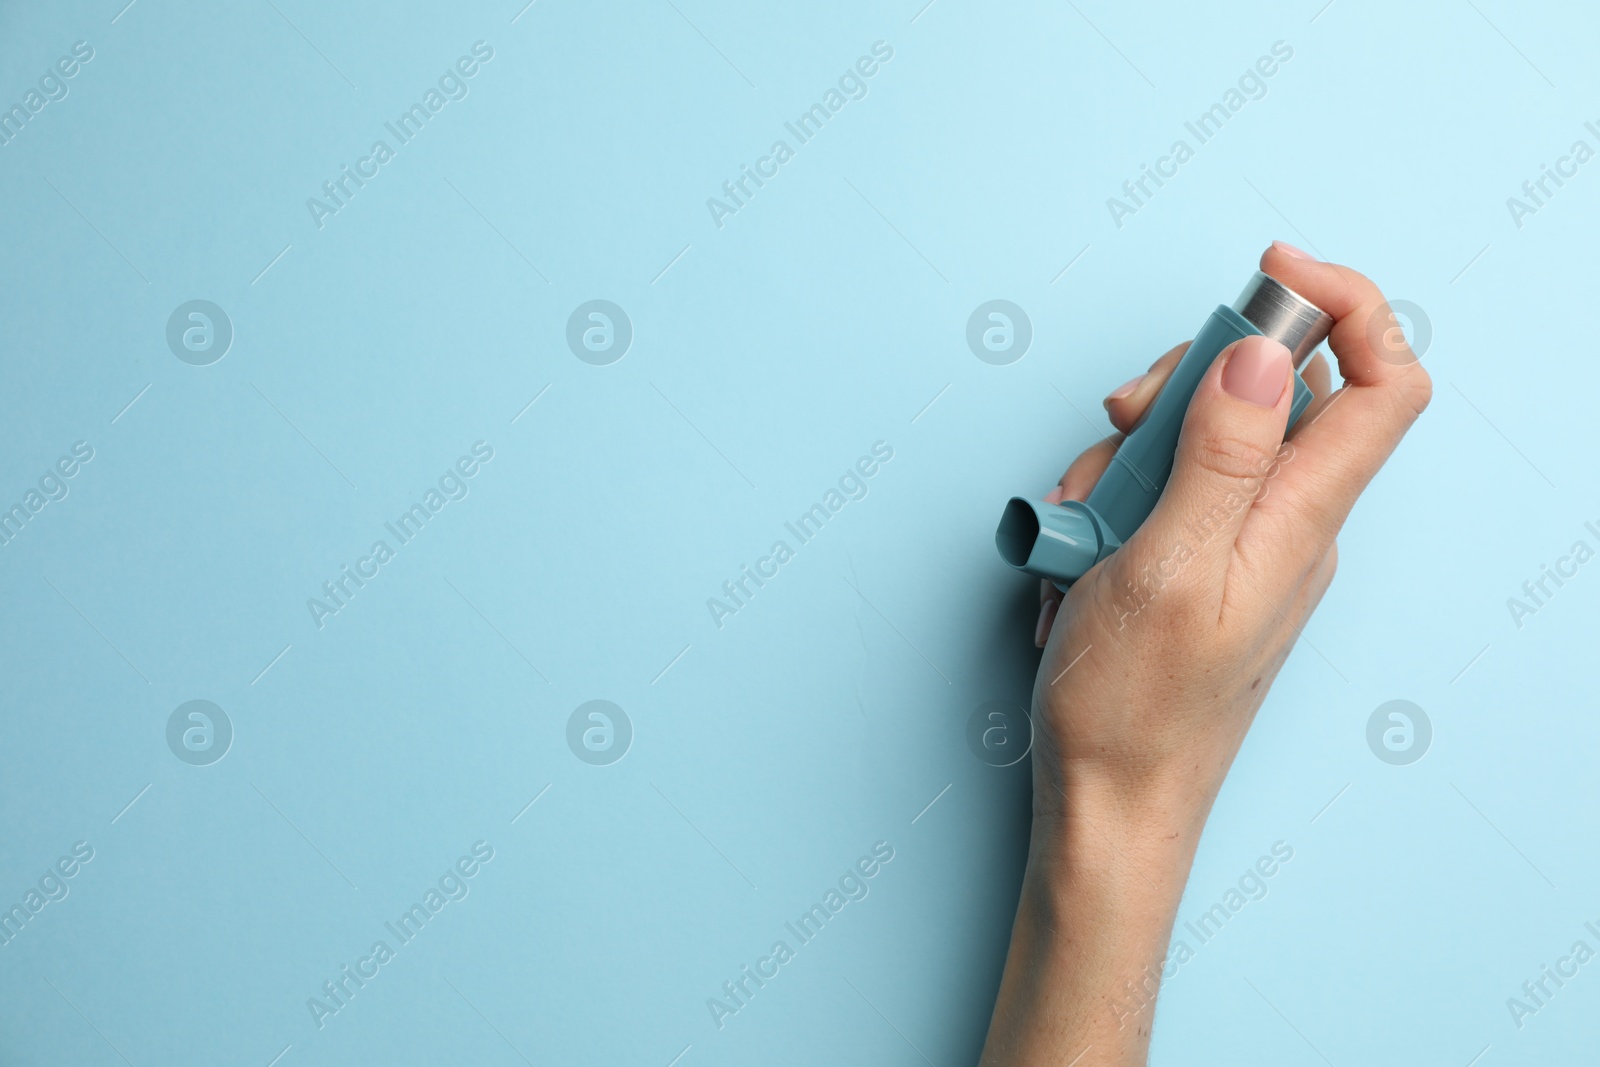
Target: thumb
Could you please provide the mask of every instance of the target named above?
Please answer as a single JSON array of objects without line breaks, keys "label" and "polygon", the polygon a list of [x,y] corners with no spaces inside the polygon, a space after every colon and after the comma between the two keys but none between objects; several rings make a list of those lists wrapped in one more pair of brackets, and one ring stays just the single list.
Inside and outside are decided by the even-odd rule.
[{"label": "thumb", "polygon": [[1225,348],[1207,371],[1189,405],[1176,452],[1172,475],[1152,516],[1140,533],[1151,539],[1146,550],[1177,559],[1196,559],[1196,579],[1212,574],[1220,587],[1228,572],[1227,562],[1245,518],[1274,464],[1283,439],[1293,396],[1290,355],[1281,343],[1255,334]]}]

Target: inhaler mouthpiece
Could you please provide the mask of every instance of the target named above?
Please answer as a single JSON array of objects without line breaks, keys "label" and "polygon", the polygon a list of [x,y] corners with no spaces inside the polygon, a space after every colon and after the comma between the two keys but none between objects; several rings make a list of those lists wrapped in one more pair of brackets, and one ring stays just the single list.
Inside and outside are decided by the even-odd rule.
[{"label": "inhaler mouthpiece", "polygon": [[1065,582],[1080,576],[1120,546],[1121,542],[1098,515],[1083,502],[1068,501],[1058,505],[1014,496],[1006,506],[995,538],[1001,555],[1012,566],[1038,576]]}]

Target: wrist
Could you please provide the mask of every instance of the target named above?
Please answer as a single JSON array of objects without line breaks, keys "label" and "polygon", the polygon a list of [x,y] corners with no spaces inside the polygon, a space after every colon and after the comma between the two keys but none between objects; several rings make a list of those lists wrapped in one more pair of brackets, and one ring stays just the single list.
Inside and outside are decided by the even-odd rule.
[{"label": "wrist", "polygon": [[1052,773],[1035,766],[1034,813],[1029,868],[1053,885],[1070,875],[1080,874],[1115,884],[1130,881],[1146,890],[1164,886],[1177,904],[1216,791],[1196,776],[1112,768],[1077,761]]},{"label": "wrist", "polygon": [[[1081,1065],[1144,1062],[1157,990],[1163,975],[1174,916],[1186,882],[1204,814],[1192,812],[1192,801],[1162,790],[1128,790],[1128,779],[1080,772],[1049,782],[1041,772],[1042,761],[1034,766],[1039,787],[1028,864],[985,1064],[1029,1065],[1073,1061],[1091,1048],[1096,1051]],[[1050,1026],[1028,1025],[1029,1019],[1050,1019]]]}]

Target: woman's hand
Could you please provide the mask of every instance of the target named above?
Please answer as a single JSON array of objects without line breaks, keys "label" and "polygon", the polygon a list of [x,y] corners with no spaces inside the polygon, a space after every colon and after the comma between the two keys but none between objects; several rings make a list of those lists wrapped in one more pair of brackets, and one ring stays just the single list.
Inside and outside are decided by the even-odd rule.
[{"label": "woman's hand", "polygon": [[[1144,1063],[1155,992],[1175,910],[1204,820],[1258,707],[1335,572],[1335,536],[1357,498],[1430,399],[1431,381],[1405,344],[1376,285],[1354,272],[1277,243],[1262,256],[1261,269],[1333,315],[1330,341],[1345,385],[1330,393],[1328,365],[1317,356],[1305,376],[1317,398],[1284,441],[1292,392],[1288,352],[1275,342],[1253,336],[1224,349],[1201,382],[1187,412],[1171,478],[1151,516],[1118,551],[1061,594],[1045,582],[1036,639],[1046,649],[1034,689],[1035,830],[1017,926],[984,1062],[989,1065],[1074,1062],[1078,1065]],[[1117,430],[1131,430],[1187,346],[1178,346],[1106,400]],[[1078,457],[1047,500],[1084,499],[1104,471],[1121,436],[1115,434]]]}]

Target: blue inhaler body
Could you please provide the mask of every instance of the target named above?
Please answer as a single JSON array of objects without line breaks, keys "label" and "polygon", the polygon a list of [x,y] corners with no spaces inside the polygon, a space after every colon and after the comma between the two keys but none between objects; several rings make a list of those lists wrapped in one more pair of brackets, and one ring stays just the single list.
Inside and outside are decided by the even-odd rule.
[{"label": "blue inhaler body", "polygon": [[1152,512],[1170,476],[1183,421],[1194,392],[1217,356],[1229,345],[1249,335],[1260,333],[1288,347],[1294,368],[1292,404],[1288,424],[1293,426],[1313,397],[1299,373],[1314,350],[1327,336],[1334,322],[1328,314],[1264,273],[1257,272],[1233,306],[1219,305],[1209,317],[1135,429],[1122,442],[1108,468],[1085,502],[1069,501],[1056,505],[1015,496],[1007,503],[996,536],[997,547],[1008,564],[1066,587],[1119,547]]}]

